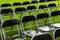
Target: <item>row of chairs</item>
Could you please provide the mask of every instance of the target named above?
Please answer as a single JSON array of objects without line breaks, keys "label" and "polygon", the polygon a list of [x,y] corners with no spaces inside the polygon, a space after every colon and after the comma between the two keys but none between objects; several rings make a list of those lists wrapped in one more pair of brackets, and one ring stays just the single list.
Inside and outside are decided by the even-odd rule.
[{"label": "row of chairs", "polygon": [[[21,7],[16,8],[15,11],[16,13],[20,12],[18,13],[23,12],[30,11],[37,10],[36,6],[32,5],[31,6],[27,6],[27,8]],[[38,6],[38,9],[50,8],[51,7],[56,7],[56,4],[52,3],[52,4],[47,5],[49,6],[46,5],[42,5]],[[12,10],[10,9],[8,9],[2,8],[1,12],[4,13],[6,13],[8,10],[8,12]]]},{"label": "row of chairs", "polygon": [[[22,18],[23,19],[22,24],[23,22],[28,22],[35,19],[35,17],[31,16],[31,18],[30,18],[30,16],[28,16],[26,18],[30,18],[30,19],[25,19],[25,17]],[[40,14],[40,15],[38,15],[37,19],[40,19],[40,18],[45,18],[45,17],[48,18],[48,15],[44,13],[44,14]],[[55,12],[52,12],[53,14],[51,16],[56,16],[56,15],[59,15],[59,11],[58,11],[57,12],[55,11]],[[10,11],[8,10],[7,11],[5,10],[4,12],[6,13],[9,13],[9,12],[14,12],[10,10]],[[6,21],[3,27],[4,28],[4,26],[6,26]],[[11,25],[15,25],[13,23],[11,23]],[[1,14],[3,14],[2,12]],[[19,22],[19,21],[16,21]],[[45,16],[43,17],[43,16]],[[7,24],[9,26],[8,24]],[[14,15],[15,15],[15,14]],[[32,18],[32,19],[31,18]],[[30,20],[31,19],[31,20]],[[12,21],[11,21],[12,22]],[[15,22],[15,21],[14,21]],[[43,29],[43,28],[42,28]],[[40,29],[41,30],[41,29]],[[45,30],[44,30],[45,31]],[[26,33],[25,33],[26,34]],[[29,36],[30,36],[30,35]]]},{"label": "row of chairs", "polygon": [[[26,9],[23,7],[19,7],[15,9],[15,13],[19,13],[29,11],[27,10],[33,11],[31,10],[36,10],[37,9],[36,6],[32,5],[30,7],[29,5]],[[6,13],[10,11],[12,11],[12,10],[8,8],[6,10],[5,8],[1,10],[1,13]],[[41,5],[38,7],[38,9],[42,9],[47,8],[47,5]],[[55,7],[57,6],[53,3],[52,5],[51,3],[48,7]]]},{"label": "row of chairs", "polygon": [[[22,20],[19,21],[17,19],[7,20],[7,21],[5,21],[1,24],[2,25],[2,28],[1,29],[4,28],[6,26],[7,27],[7,26],[11,26],[15,24],[15,25],[20,23],[20,21],[22,22],[22,24],[26,22],[29,22],[29,21],[39,20],[39,19],[48,18],[49,17],[49,14],[47,13],[38,14],[36,18],[33,15],[32,16],[26,16],[22,18]],[[57,16],[57,15],[60,15],[60,11],[54,11],[51,13],[51,18],[52,16]],[[4,11],[6,14],[5,14],[6,15],[7,13],[13,13],[14,15],[15,16],[15,11],[12,10],[12,9],[6,11],[6,10]],[[39,28],[40,30],[43,30],[43,31],[50,31],[50,29],[46,30],[47,29]],[[6,34],[4,33],[4,30],[2,30],[3,34]],[[23,29],[23,33],[22,34],[24,33],[25,30]],[[3,11],[0,13],[3,14]],[[21,27],[24,28],[24,25]],[[33,34],[36,32],[33,30],[32,32],[34,31],[34,33]],[[5,39],[7,38],[4,35]],[[60,27],[58,25],[56,27]],[[37,32],[38,32],[38,29],[37,29]],[[27,33],[29,32],[28,30]],[[29,35],[30,37],[31,35]],[[16,17],[13,17],[16,18]],[[3,21],[1,20],[1,21]],[[7,23],[7,22],[9,22]],[[8,23],[10,23],[8,24]],[[19,29],[18,30],[19,31]],[[26,34],[26,32],[25,33]],[[1,18],[2,19],[2,18]],[[37,23],[37,22],[36,22]],[[30,23],[29,23],[30,24]],[[32,26],[32,25],[31,25]],[[38,25],[37,25],[38,26]],[[53,26],[53,25],[52,25]],[[54,26],[55,26],[55,25]],[[46,28],[46,27],[45,27]],[[19,33],[19,32],[18,32]],[[40,33],[39,33],[40,34]],[[27,34],[28,35],[28,34]],[[33,35],[32,35],[33,36]]]},{"label": "row of chairs", "polygon": [[[37,1],[32,1],[31,3],[27,1],[22,3],[18,2],[14,2],[13,5],[14,6],[26,5],[31,4],[37,3]],[[4,7],[13,6],[9,3],[5,3],[1,4],[1,7]]]},{"label": "row of chairs", "polygon": [[[36,10],[37,9],[36,6],[32,5],[30,6],[29,6],[26,8],[23,7],[19,7],[15,9],[15,13],[23,13],[27,11],[31,11],[29,12]],[[53,3],[54,4],[51,4],[47,7],[47,5],[41,5],[37,8],[39,9],[43,9],[46,8],[51,7],[55,7],[57,6]],[[2,8],[1,13],[5,13],[4,14],[10,11],[12,12],[13,11],[9,8],[5,9],[6,8]]]}]

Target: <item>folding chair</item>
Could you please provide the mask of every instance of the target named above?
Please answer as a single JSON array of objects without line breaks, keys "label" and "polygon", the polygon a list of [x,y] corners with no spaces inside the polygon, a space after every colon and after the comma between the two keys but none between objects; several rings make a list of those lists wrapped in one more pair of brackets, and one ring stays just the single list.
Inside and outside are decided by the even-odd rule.
[{"label": "folding chair", "polygon": [[[38,8],[38,12],[37,10],[38,14],[43,13],[47,13],[45,12],[48,8],[47,7],[49,6],[46,5],[39,5]],[[40,11],[44,10],[43,11],[43,12]]]},{"label": "folding chair", "polygon": [[9,3],[4,3],[0,5],[2,6],[0,7],[8,7],[12,5]]},{"label": "folding chair", "polygon": [[[38,14],[37,17],[37,21],[39,26],[38,29],[46,32],[53,30],[54,30],[54,28],[49,26],[50,24],[51,23],[47,24],[46,25],[47,20],[49,17],[50,16],[46,13],[40,13],[42,14]],[[38,20],[41,19],[39,20],[43,19],[46,18],[44,23],[39,23]],[[40,20],[40,22],[41,22],[41,21]],[[47,27],[47,25],[48,25],[48,26]]]},{"label": "folding chair", "polygon": [[[23,38],[19,38],[15,40],[25,40],[26,39],[23,33],[22,27],[20,27],[21,31],[21,37]],[[16,18],[15,9],[13,9],[13,13],[15,20]],[[25,12],[25,8],[22,8],[22,10],[19,9],[21,12]],[[20,36],[20,31],[18,26],[17,29]],[[17,13],[19,13],[18,9],[17,11]],[[23,9],[24,9],[24,10],[23,11]],[[20,21],[21,23],[21,20]]]},{"label": "folding chair", "polygon": [[[55,16],[60,16],[60,11],[54,11],[51,13],[51,17],[53,17],[53,21],[52,22],[54,21]],[[60,27],[60,23],[52,23],[51,26],[58,28]]]},{"label": "folding chair", "polygon": [[[32,27],[35,27],[36,24],[35,21],[36,20],[34,16],[32,15],[28,16],[26,16],[22,17],[22,27],[25,35],[32,37],[33,36],[37,34],[43,34],[40,32],[38,32],[34,29],[33,31]],[[26,25],[27,23],[27,27]],[[37,27],[37,26],[36,25],[36,27]],[[25,28],[26,28],[26,29],[25,30]]]},{"label": "folding chair", "polygon": [[25,1],[24,3],[23,1],[23,5],[27,5],[31,3],[29,1]]},{"label": "folding chair", "polygon": [[31,5],[32,4],[38,3],[38,1],[31,1]]},{"label": "folding chair", "polygon": [[[1,12],[3,18],[3,14],[5,16],[10,15],[12,20],[12,14],[13,11],[9,8],[5,9],[2,9]],[[11,13],[9,13],[10,11]]]},{"label": "folding chair", "polygon": [[[42,14],[40,11],[39,15],[38,13],[36,17],[37,17],[37,23],[40,18],[40,20],[46,18],[45,23],[47,22],[47,18],[49,18],[49,13],[48,15],[49,11],[49,9],[48,11],[48,13],[45,12],[45,10],[44,11]],[[49,31],[53,30],[55,28],[53,28],[49,26],[51,24],[49,23],[48,27],[46,24],[42,23],[44,25],[39,24],[43,27],[39,28],[38,26],[39,30],[46,31],[46,32]],[[47,7],[47,5],[40,5],[38,8],[38,10],[42,11],[40,10],[44,9],[47,9],[48,9]],[[45,26],[45,27],[42,26],[46,25]],[[50,23],[50,20],[49,21]]]},{"label": "folding chair", "polygon": [[[16,19],[11,19],[13,20],[5,20],[2,24],[2,30],[4,38],[4,40],[8,40],[6,39],[6,35],[4,29],[4,28],[10,26],[17,25],[21,22],[20,21]],[[19,30],[19,29],[18,28],[18,30]],[[19,33],[19,35],[20,35],[20,34]]]},{"label": "folding chair", "polygon": [[53,33],[53,36],[54,40],[56,40],[59,36],[60,38],[60,28],[56,29],[55,29]]},{"label": "folding chair", "polygon": [[[57,7],[55,11],[51,12],[50,17],[54,17],[53,19],[53,21],[52,21],[52,18],[51,21],[52,21],[52,23],[51,26],[59,28],[60,23],[53,24],[53,23],[55,16],[59,16],[60,15],[60,11],[57,10]],[[50,5],[49,7],[56,7],[56,4],[53,3],[51,4]],[[51,11],[51,10],[50,11]]]},{"label": "folding chair", "polygon": [[10,11],[12,14],[12,10],[10,9],[1,9],[0,12],[1,16],[0,14],[1,18],[1,30],[2,28],[2,21],[3,23],[2,18],[3,14],[7,15]]},{"label": "folding chair", "polygon": [[[19,18],[21,22],[22,16],[24,16],[26,11],[26,9],[24,7],[19,7],[15,9],[15,13],[19,15]],[[26,15],[27,15],[27,14],[26,13]]]},{"label": "folding chair", "polygon": [[15,2],[14,1],[13,6],[21,6],[23,4],[19,2]]},{"label": "folding chair", "polygon": [[43,34],[41,35],[37,35],[32,37],[31,40],[52,40],[52,38],[50,34]]},{"label": "folding chair", "polygon": [[56,9],[54,10],[57,10],[57,8],[55,8],[56,6],[56,4],[54,3],[52,3],[48,5],[48,8],[51,8],[50,11],[54,8]]},{"label": "folding chair", "polygon": [[15,9],[15,13],[16,13],[20,16],[19,18],[20,20],[23,15],[24,14],[25,16],[24,12],[25,14],[26,10],[24,7],[19,7]]},{"label": "folding chair", "polygon": [[[31,12],[35,11],[37,9],[36,6],[32,5],[31,6],[27,6],[26,10],[29,12]],[[29,13],[29,14],[30,14],[31,13]],[[32,14],[33,14],[34,13],[32,13]]]}]

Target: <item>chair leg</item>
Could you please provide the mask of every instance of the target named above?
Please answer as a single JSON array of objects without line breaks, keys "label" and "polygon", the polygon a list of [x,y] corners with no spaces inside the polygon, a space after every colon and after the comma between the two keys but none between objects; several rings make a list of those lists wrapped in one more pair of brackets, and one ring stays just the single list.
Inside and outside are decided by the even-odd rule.
[{"label": "chair leg", "polygon": [[1,40],[3,40],[3,36],[1,31]]},{"label": "chair leg", "polygon": [[24,33],[24,28],[22,23],[21,33],[22,31],[22,36],[24,39],[25,40],[26,39],[26,35]]},{"label": "chair leg", "polygon": [[6,37],[6,35],[3,27],[2,26],[2,21],[1,23],[1,37],[3,37],[2,40],[7,40]]},{"label": "chair leg", "polygon": [[19,36],[20,34],[19,27],[16,25]]},{"label": "chair leg", "polygon": [[2,31],[4,39],[4,40],[8,40],[6,38],[6,35],[4,29],[2,27]]}]

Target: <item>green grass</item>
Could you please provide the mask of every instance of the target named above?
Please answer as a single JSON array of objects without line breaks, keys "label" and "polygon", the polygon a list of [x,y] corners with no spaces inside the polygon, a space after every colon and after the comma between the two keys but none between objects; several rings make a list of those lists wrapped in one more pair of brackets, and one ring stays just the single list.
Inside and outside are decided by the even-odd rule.
[{"label": "green grass", "polygon": [[[19,2],[28,1],[26,0],[17,0],[19,1],[15,0],[2,0],[4,1],[0,0],[0,4],[7,2],[10,2],[12,4],[15,2]],[[45,11],[43,10],[40,11],[40,9],[38,13],[37,11],[31,12],[26,12],[30,14],[28,15],[32,15],[36,16],[38,14],[40,14],[40,12],[43,12]],[[14,31],[6,32],[6,34],[7,36],[11,36],[18,33],[17,32],[16,30]],[[13,28],[13,29],[11,28],[13,27],[9,27],[3,28],[6,30],[4,31],[10,30],[16,29],[15,25]],[[54,22],[55,23],[56,23],[60,22],[60,20],[57,18],[60,17],[60,16],[56,16]],[[39,4],[42,4],[40,5],[45,4],[45,2],[43,3],[30,4],[31,5],[35,5],[38,9]],[[31,25],[35,25],[31,28],[35,29],[36,27],[35,23],[33,21],[29,22],[31,23]],[[6,20],[6,19],[10,19],[10,15],[8,16],[4,16],[3,14],[3,19]],[[27,31],[27,27],[30,25],[28,23],[25,23],[25,28]],[[40,23],[45,22],[45,18],[44,19],[40,20],[42,21],[38,20],[39,24],[40,22],[42,22]],[[8,7],[14,9],[18,7],[21,7],[19,6],[11,6],[13,7]],[[16,14],[18,20],[19,18],[20,20],[20,14]],[[54,1],[54,4],[55,2],[58,7],[58,1]],[[53,31],[48,33],[52,35],[51,36],[53,35]],[[30,38],[28,36],[26,40],[30,40]],[[26,16],[26,13],[21,14],[24,16]],[[24,5],[25,8],[30,5]],[[54,8],[50,11],[54,11],[56,9]],[[46,2],[48,4],[53,3],[51,2]],[[56,8],[59,10],[60,10],[60,7]],[[45,12],[49,13],[48,12],[47,9]],[[56,39],[59,40],[60,40],[60,38]],[[14,39],[10,39],[8,40],[12,40]],[[47,24],[48,22],[49,21],[46,22]],[[30,1],[32,0],[27,0]],[[51,8],[50,7],[50,9],[51,9]],[[32,13],[33,13],[34,14],[32,14]],[[53,20],[53,17],[52,18]],[[49,20],[49,19],[48,18],[48,20]],[[57,19],[58,19],[58,20],[57,21]],[[21,26],[21,25],[20,24],[20,26]],[[8,28],[8,29],[7,30],[7,28]]]}]

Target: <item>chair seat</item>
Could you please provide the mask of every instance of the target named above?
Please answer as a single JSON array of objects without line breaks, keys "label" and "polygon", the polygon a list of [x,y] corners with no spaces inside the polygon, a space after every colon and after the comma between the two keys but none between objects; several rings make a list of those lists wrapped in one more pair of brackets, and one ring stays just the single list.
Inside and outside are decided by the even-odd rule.
[{"label": "chair seat", "polygon": [[47,31],[45,32],[50,31],[55,29],[48,26],[43,26],[38,28],[40,29],[38,30]]},{"label": "chair seat", "polygon": [[60,23],[55,23],[57,24],[53,24],[50,26],[56,27],[60,27]]},{"label": "chair seat", "polygon": [[34,30],[29,30],[24,32],[27,36],[31,36],[31,37],[36,35],[43,34],[40,32],[36,33],[38,32]]},{"label": "chair seat", "polygon": [[25,39],[18,38],[16,39],[14,40],[23,40]]}]

